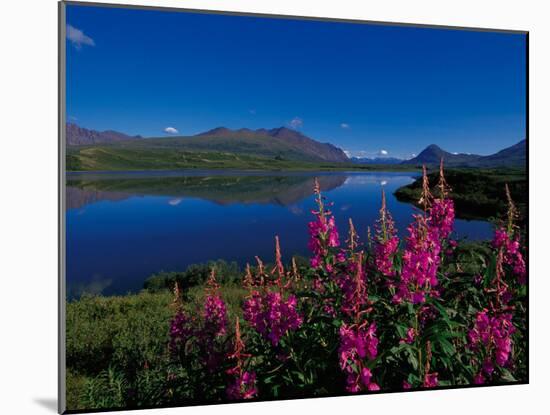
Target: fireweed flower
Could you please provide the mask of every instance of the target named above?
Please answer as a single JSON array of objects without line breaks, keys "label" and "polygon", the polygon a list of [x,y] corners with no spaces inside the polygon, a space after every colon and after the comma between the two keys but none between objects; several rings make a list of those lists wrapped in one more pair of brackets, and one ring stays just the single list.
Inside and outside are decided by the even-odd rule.
[{"label": "fireweed flower", "polygon": [[415,221],[408,228],[409,235],[406,239],[406,247],[403,254],[402,263],[402,269],[396,292],[393,299],[398,304],[404,300],[414,303],[412,304],[424,303],[427,295],[435,294],[432,289],[438,285],[437,272],[439,267],[441,247],[438,233],[433,230],[429,225],[428,218],[423,215],[414,215]]},{"label": "fireweed flower", "polygon": [[204,305],[202,315],[202,327],[197,332],[198,345],[201,351],[201,360],[210,373],[217,369],[223,358],[223,353],[220,342],[227,331],[227,315],[226,306],[219,293],[219,285],[216,281],[214,268],[212,269],[211,274],[206,284]]},{"label": "fireweed flower", "polygon": [[399,343],[401,344],[405,343],[408,344],[412,344],[414,341],[416,337],[416,330],[412,327],[408,329],[404,338],[400,339]]},{"label": "fireweed flower", "polygon": [[253,372],[244,372],[236,377],[232,383],[228,386],[226,391],[228,399],[234,400],[245,399],[250,399],[254,398],[257,394],[257,389],[255,385],[256,381],[256,374]]},{"label": "fireweed flower", "polygon": [[243,315],[246,321],[259,333],[274,346],[277,346],[281,339],[288,331],[298,329],[301,325],[303,321],[297,310],[297,299],[294,295],[290,295],[285,299],[281,293],[277,291],[265,291],[263,294],[258,291],[253,291],[246,299],[243,306]]},{"label": "fireweed flower", "polygon": [[474,377],[474,384],[480,385],[485,383],[485,379],[482,373],[477,373]]},{"label": "fireweed flower", "polygon": [[363,253],[360,252],[353,263],[352,262],[348,268],[349,272],[353,273],[353,276],[345,274],[339,276],[338,283],[342,291],[342,311],[349,316],[357,316],[361,310],[368,302],[364,269],[362,264],[363,258]]},{"label": "fireweed flower", "polygon": [[174,300],[172,305],[176,308],[176,313],[170,322],[169,337],[169,350],[174,356],[185,350],[185,346],[189,339],[195,334],[192,322],[188,317],[184,311],[181,299],[181,295],[178,282],[176,282],[174,289]]},{"label": "fireweed flower", "polygon": [[340,328],[339,362],[340,368],[346,373],[346,391],[351,392],[358,392],[362,390],[379,390],[378,385],[371,380],[372,374],[369,368],[365,366],[364,361],[375,359],[378,353],[378,345],[379,341],[376,334],[376,323],[363,320],[363,316],[368,312],[368,302],[362,262],[364,253],[360,252],[356,258],[354,279],[347,276],[342,287],[342,310],[352,321],[348,323],[344,322]]},{"label": "fireweed flower", "polygon": [[[262,277],[262,284],[259,291],[258,289],[251,290],[244,302],[243,307],[243,317],[252,327],[274,346],[278,345],[281,339],[288,331],[298,329],[301,325],[303,321],[297,310],[298,302],[296,296],[292,295],[284,296],[284,292],[289,286],[292,281],[290,278],[285,285],[284,280],[286,276],[282,261],[281,251],[278,237],[276,237],[276,264],[272,272],[276,277],[275,283],[276,287],[275,291],[270,291],[265,285],[265,281]],[[293,261],[293,272],[296,280],[297,276],[297,267],[295,261]],[[259,264],[264,264],[257,258]]]},{"label": "fireweed flower", "polygon": [[430,219],[431,217],[430,225],[435,229],[436,229],[440,239],[444,240],[448,238],[453,231],[455,215],[454,204],[453,200],[449,199],[435,199],[430,210]]},{"label": "fireweed flower", "polygon": [[256,387],[256,376],[255,372],[244,370],[245,361],[251,356],[244,353],[245,345],[241,337],[239,322],[239,318],[236,318],[235,334],[234,349],[232,353],[227,356],[228,360],[235,360],[235,366],[227,370],[227,374],[233,377],[226,389],[226,394],[228,399],[235,400],[251,399],[257,396],[258,391]]},{"label": "fireweed flower", "polygon": [[347,371],[357,358],[361,358],[375,359],[378,353],[378,340],[376,336],[376,322],[369,325],[365,324],[359,325],[350,324],[352,325],[343,324],[340,329],[340,339],[341,339],[339,351],[340,357],[340,365],[343,370]]},{"label": "fireweed flower", "polygon": [[227,323],[227,313],[225,304],[219,293],[219,285],[215,278],[215,272],[213,268],[206,286],[206,295],[203,312],[204,324],[204,330],[215,337],[220,337],[226,333]]},{"label": "fireweed flower", "polygon": [[513,344],[512,335],[515,333],[516,329],[512,322],[512,313],[500,313],[493,315],[486,309],[482,311],[477,313],[473,328],[468,333],[468,348],[479,355],[478,363],[481,362],[481,370],[473,381],[476,382],[485,382],[485,379],[491,378],[496,367],[505,367],[509,364]]},{"label": "fireweed flower", "polygon": [[[379,390],[378,385],[372,381],[372,375],[369,369],[363,365],[363,359],[375,359],[377,355],[378,339],[376,336],[376,323],[358,325],[356,324],[348,325],[344,323],[340,329],[340,339],[339,354],[340,366],[346,375],[346,390],[349,392],[358,392],[364,389],[369,390]],[[356,371],[359,367],[359,372]]]},{"label": "fireweed flower", "polygon": [[512,199],[508,184],[505,188],[508,204],[508,209],[507,214],[508,218],[507,225],[496,229],[493,241],[494,248],[503,252],[503,263],[507,265],[511,268],[513,274],[517,277],[520,284],[525,284],[527,275],[525,259],[520,249],[520,238],[517,226],[514,223],[518,216],[518,211]]},{"label": "fireweed flower", "polygon": [[386,200],[384,190],[382,190],[382,205],[380,211],[380,217],[375,226],[375,232],[376,230],[374,253],[376,269],[384,275],[389,277],[395,275],[395,271],[393,267],[393,259],[397,251],[399,243],[399,239],[396,234],[395,224],[391,215],[386,206]]},{"label": "fireweed flower", "polygon": [[314,255],[310,261],[312,267],[317,268],[324,267],[328,272],[332,272],[333,268],[333,263],[329,258],[329,248],[337,248],[340,244],[338,230],[336,226],[334,217],[332,215],[330,210],[326,210],[320,188],[319,181],[315,179],[314,191],[316,196],[316,202],[319,209],[311,211],[316,219],[308,224],[310,238],[308,243],[308,247]]},{"label": "fireweed flower", "polygon": [[439,198],[434,199],[431,205],[429,213],[430,213],[430,226],[438,233],[440,240],[447,240],[453,230],[454,226],[455,212],[453,200],[447,197],[450,190],[451,190],[446,181],[444,175],[443,162],[443,158],[441,158],[439,172],[439,181],[437,186],[439,190]]},{"label": "fireweed flower", "polygon": [[510,266],[514,275],[518,278],[518,281],[522,284],[526,284],[526,266],[524,258],[520,250],[519,236],[510,235],[510,233],[504,228],[495,229],[495,233],[493,241],[493,246],[497,249],[502,251],[504,256],[503,259],[505,264]]},{"label": "fireweed flower", "polygon": [[438,374],[436,373],[426,373],[424,379],[423,387],[430,388],[437,387],[439,383],[438,382]]},{"label": "fireweed flower", "polygon": [[397,303],[408,301],[414,304],[425,303],[427,295],[438,295],[434,289],[438,284],[437,273],[440,264],[441,242],[439,228],[432,226],[429,211],[433,203],[433,198],[429,188],[429,183],[425,166],[423,166],[423,184],[421,197],[419,202],[424,208],[424,213],[413,215],[414,221],[407,229],[409,234],[406,238],[406,246],[402,258],[402,270],[393,301]]},{"label": "fireweed flower", "polygon": [[185,345],[189,339],[194,335],[194,331],[187,316],[183,310],[178,310],[173,318],[170,323],[170,329],[169,334],[170,340],[169,345],[169,349],[172,354],[179,354],[183,350],[185,350]]}]

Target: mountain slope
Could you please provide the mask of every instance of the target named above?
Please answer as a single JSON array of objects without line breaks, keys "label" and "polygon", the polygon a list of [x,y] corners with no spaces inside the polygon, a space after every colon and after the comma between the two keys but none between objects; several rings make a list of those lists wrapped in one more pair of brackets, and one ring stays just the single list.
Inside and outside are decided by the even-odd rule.
[{"label": "mountain slope", "polygon": [[409,160],[405,160],[402,164],[409,165],[419,165],[423,164],[428,165],[434,165],[439,163],[442,157],[447,166],[464,166],[478,160],[482,156],[467,154],[456,154],[450,153],[440,148],[439,146],[432,144],[427,147],[415,157]]},{"label": "mountain slope", "polygon": [[[339,148],[329,143],[321,143],[297,131],[285,127],[253,130],[245,128],[234,130],[223,127],[219,127],[186,139],[182,145],[203,150],[217,144],[226,151],[280,158],[291,160],[348,162],[349,160],[345,153]],[[197,137],[201,140],[193,139]]]},{"label": "mountain slope", "polygon": [[475,167],[479,168],[506,167],[518,167],[525,166],[526,162],[526,141],[523,140],[518,143],[510,147],[504,149],[492,155],[487,156],[483,156],[471,154],[456,154],[450,153],[433,144],[425,148],[419,155],[412,159],[404,161],[402,164],[407,165],[426,165],[431,166],[439,164],[442,157],[447,167]]},{"label": "mountain slope", "polygon": [[483,157],[476,162],[476,166],[483,167],[519,166],[526,166],[527,160],[527,149],[526,140],[522,140],[513,146],[506,148],[490,156]]},{"label": "mountain slope", "polygon": [[126,134],[110,130],[104,131],[99,131],[87,129],[79,126],[73,123],[66,123],[66,139],[67,145],[73,146],[74,145],[90,145],[123,141],[128,140],[133,140],[141,138],[140,136],[130,136]]}]

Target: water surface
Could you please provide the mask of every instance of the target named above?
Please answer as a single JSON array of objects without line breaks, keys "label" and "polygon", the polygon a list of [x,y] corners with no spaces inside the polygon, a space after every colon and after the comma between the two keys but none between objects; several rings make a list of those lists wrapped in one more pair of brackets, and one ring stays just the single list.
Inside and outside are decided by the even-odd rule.
[{"label": "water surface", "polygon": [[[67,178],[67,272],[68,294],[72,299],[85,292],[111,295],[139,291],[147,277],[158,271],[182,271],[190,264],[219,259],[241,263],[253,262],[256,254],[267,262],[273,259],[274,236],[279,235],[286,261],[294,254],[307,255],[307,222],[311,220],[314,204],[313,187],[314,177],[318,177],[324,194],[334,204],[332,208],[341,233],[346,233],[348,218],[352,218],[361,238],[366,240],[367,228],[377,219],[381,198],[381,188],[385,189],[388,205],[402,236],[414,210],[412,205],[397,201],[393,194],[396,189],[415,180],[415,173],[369,172],[266,173],[194,171],[190,172],[175,171],[170,172],[96,173],[68,173]],[[459,238],[486,239],[491,237],[491,227],[487,222],[456,220],[456,233]]]}]

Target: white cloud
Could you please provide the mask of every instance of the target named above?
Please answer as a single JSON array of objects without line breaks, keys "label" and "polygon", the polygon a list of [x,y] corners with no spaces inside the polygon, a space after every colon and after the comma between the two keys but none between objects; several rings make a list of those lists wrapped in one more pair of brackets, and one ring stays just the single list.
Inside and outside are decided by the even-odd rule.
[{"label": "white cloud", "polygon": [[166,127],[163,131],[168,134],[178,134],[179,132],[176,128],[172,127]]},{"label": "white cloud", "polygon": [[456,152],[451,153],[454,155],[458,155],[460,153]]},{"label": "white cloud", "polygon": [[384,156],[388,155],[388,151],[383,149],[382,148],[379,152],[380,155]]},{"label": "white cloud", "polygon": [[66,34],[67,38],[76,49],[81,49],[83,45],[91,46],[95,46],[95,43],[93,39],[85,34],[82,30],[76,28],[68,24],[67,27]]},{"label": "white cloud", "polygon": [[341,123],[340,126],[342,129],[349,129],[350,127],[350,125],[346,123]]},{"label": "white cloud", "polygon": [[302,119],[298,117],[294,117],[289,123],[290,127],[294,129],[298,129],[302,127],[303,125],[303,121]]},{"label": "white cloud", "polygon": [[176,206],[180,204],[183,200],[183,198],[175,198],[168,201],[168,204],[172,206]]}]

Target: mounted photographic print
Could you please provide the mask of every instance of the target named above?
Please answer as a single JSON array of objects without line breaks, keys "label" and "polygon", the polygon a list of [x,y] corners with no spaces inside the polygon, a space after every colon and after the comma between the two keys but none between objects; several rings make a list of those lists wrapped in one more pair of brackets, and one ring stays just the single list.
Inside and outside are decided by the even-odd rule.
[{"label": "mounted photographic print", "polygon": [[60,2],[60,412],[150,408],[528,383],[528,125],[527,32],[279,16],[71,2]]}]

